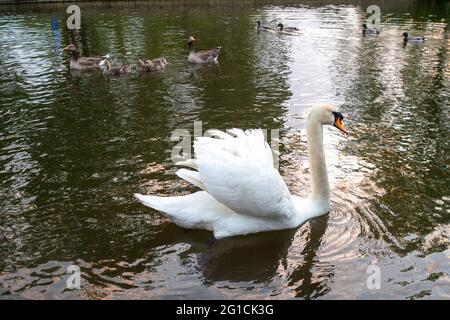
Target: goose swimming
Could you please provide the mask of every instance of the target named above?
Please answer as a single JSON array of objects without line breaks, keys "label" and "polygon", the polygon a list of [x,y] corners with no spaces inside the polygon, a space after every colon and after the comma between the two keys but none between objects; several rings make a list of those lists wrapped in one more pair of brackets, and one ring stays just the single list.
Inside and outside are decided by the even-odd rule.
[{"label": "goose swimming", "polygon": [[125,65],[116,66],[112,66],[110,61],[108,60],[110,59],[106,59],[100,63],[100,67],[103,68],[103,75],[114,76],[116,76],[128,73],[132,70],[129,66]]},{"label": "goose swimming", "polygon": [[105,56],[87,57],[80,57],[77,49],[74,44],[70,44],[62,49],[71,55],[70,64],[70,70],[94,70],[99,68],[99,64],[107,58],[109,57],[109,55]]},{"label": "goose swimming", "polygon": [[139,58],[138,63],[136,68],[137,72],[152,72],[159,71],[163,70],[168,63],[166,59],[164,58],[154,58],[156,59],[149,60],[149,59],[144,62],[144,61],[140,59]]},{"label": "goose swimming", "polygon": [[217,63],[218,61],[218,56],[220,52],[221,48],[220,46],[209,50],[200,51],[196,52],[194,48],[194,42],[197,40],[193,37],[191,35],[188,39],[188,45],[189,49],[188,62],[193,63],[199,64],[208,63],[212,63],[210,62]]}]

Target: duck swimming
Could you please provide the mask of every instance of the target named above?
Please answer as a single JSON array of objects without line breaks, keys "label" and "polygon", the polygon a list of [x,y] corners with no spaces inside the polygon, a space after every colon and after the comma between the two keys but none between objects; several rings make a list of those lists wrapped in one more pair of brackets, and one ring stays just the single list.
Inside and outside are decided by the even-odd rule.
[{"label": "duck swimming", "polygon": [[297,27],[286,27],[281,23],[280,23],[276,26],[278,26],[280,32],[285,31],[290,32],[294,32],[299,31],[301,30]]},{"label": "duck swimming", "polygon": [[404,45],[405,44],[409,42],[416,43],[422,43],[426,40],[424,36],[413,37],[409,37],[409,36],[408,32],[404,32],[402,36],[403,36]]},{"label": "duck swimming", "polygon": [[71,70],[95,70],[99,68],[99,64],[106,58],[110,56],[90,57],[80,57],[77,49],[75,45],[73,44],[69,44],[69,45],[63,48],[63,50],[67,53],[71,54],[70,67]]},{"label": "duck swimming", "polygon": [[380,30],[373,28],[368,28],[367,24],[364,23],[362,26],[363,26],[363,33],[364,37],[366,35],[376,35],[380,34]]},{"label": "duck swimming", "polygon": [[165,67],[168,63],[166,59],[164,58],[156,58],[152,60],[146,60],[145,62],[139,58],[136,70],[139,72],[151,72],[160,71],[165,68]]},{"label": "duck swimming", "polygon": [[261,23],[258,19],[257,24],[256,28],[257,30],[258,31],[264,31],[273,32],[274,30],[274,28],[266,26],[261,25]]},{"label": "duck swimming", "polygon": [[209,230],[214,233],[215,238],[221,238],[267,231],[294,228],[308,220],[328,213],[330,206],[330,193],[323,141],[323,126],[328,125],[333,126],[347,134],[347,130],[342,123],[344,116],[331,105],[313,107],[309,112],[306,128],[312,187],[309,198],[301,198],[290,193],[283,179],[273,164],[272,150],[266,141],[262,130],[247,130],[231,129],[227,133],[217,130],[211,132],[214,137],[200,137],[194,142],[195,158],[176,163],[195,170],[179,169],[175,174],[203,190],[188,195],[168,197],[150,196],[135,194],[136,198],[143,204],[159,211],[177,225],[185,228]]},{"label": "duck swimming", "polygon": [[196,52],[194,49],[194,42],[197,40],[193,37],[191,35],[188,39],[188,45],[189,49],[188,62],[193,63],[199,64],[208,63],[218,63],[218,56],[220,52],[221,48],[220,46],[209,50],[200,51]]},{"label": "duck swimming", "polygon": [[110,59],[106,59],[100,64],[101,66],[99,67],[103,68],[103,75],[108,75],[115,76],[125,74],[130,72],[130,67],[126,65],[118,66],[112,66],[110,61],[108,60]]}]

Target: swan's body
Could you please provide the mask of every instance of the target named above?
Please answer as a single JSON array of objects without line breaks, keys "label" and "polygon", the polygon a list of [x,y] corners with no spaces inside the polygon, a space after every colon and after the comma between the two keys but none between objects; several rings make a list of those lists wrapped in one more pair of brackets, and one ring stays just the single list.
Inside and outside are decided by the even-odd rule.
[{"label": "swan's body", "polygon": [[368,28],[367,24],[364,23],[362,26],[363,26],[363,34],[364,36],[368,35],[372,35],[375,36],[380,34],[380,30],[379,30],[375,28]]},{"label": "swan's body", "polygon": [[194,43],[196,40],[191,36],[188,40],[189,53],[188,58],[188,62],[191,63],[199,64],[210,63],[217,63],[218,61],[218,56],[220,52],[221,48],[220,46],[209,50],[200,51],[196,52],[194,48]]},{"label": "swan's body", "polygon": [[75,45],[71,44],[63,48],[64,51],[70,54],[71,54],[70,65],[70,69],[73,70],[95,70],[99,68],[99,64],[107,58],[109,56],[91,57],[80,57],[77,49]]},{"label": "swan's body", "polygon": [[201,137],[194,142],[196,158],[178,164],[190,167],[198,171],[183,169],[177,171],[177,175],[204,190],[184,196],[170,197],[147,196],[135,194],[136,198],[145,205],[160,211],[172,221],[181,227],[211,230],[216,238],[220,238],[272,230],[284,229],[297,227],[309,219],[327,213],[329,209],[330,195],[323,143],[322,125],[327,124],[334,125],[347,132],[341,121],[344,117],[330,106],[314,107],[309,115],[307,127],[308,147],[312,180],[312,191],[310,197],[306,199],[291,195],[283,179],[273,165],[272,151],[268,145],[261,130],[245,131],[234,129],[226,133],[219,131],[213,131],[217,138]]},{"label": "swan's body", "polygon": [[426,39],[425,38],[424,36],[413,37],[409,37],[409,34],[406,32],[404,32],[402,36],[403,36],[404,44],[405,44],[409,42],[416,43],[424,43]]}]

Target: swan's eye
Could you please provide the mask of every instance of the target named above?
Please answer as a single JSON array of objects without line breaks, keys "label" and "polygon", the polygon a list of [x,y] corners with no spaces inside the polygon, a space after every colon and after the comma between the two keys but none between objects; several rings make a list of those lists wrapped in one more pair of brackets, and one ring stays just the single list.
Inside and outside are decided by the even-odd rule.
[{"label": "swan's eye", "polygon": [[343,114],[339,112],[334,112],[334,111],[332,112],[334,117],[335,121],[339,119],[339,120],[343,121],[342,120],[345,118]]},{"label": "swan's eye", "polygon": [[348,131],[346,127],[342,124],[342,119],[343,121],[344,117],[340,112],[332,112],[334,117],[334,126],[336,127],[343,132],[347,134],[348,134]]}]

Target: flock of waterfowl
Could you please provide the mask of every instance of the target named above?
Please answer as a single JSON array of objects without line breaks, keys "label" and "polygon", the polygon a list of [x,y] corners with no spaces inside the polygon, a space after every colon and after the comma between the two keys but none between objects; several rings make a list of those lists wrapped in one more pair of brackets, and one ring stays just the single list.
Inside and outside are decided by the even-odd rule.
[{"label": "flock of waterfowl", "polygon": [[[126,65],[112,66],[109,55],[89,57],[80,57],[78,50],[74,44],[70,44],[63,49],[63,50],[71,55],[70,66],[70,70],[84,70],[86,71],[102,69],[104,75],[117,75],[126,74],[132,72],[139,72],[137,73],[162,71],[168,63],[164,57],[144,60],[139,59],[135,65]],[[197,64],[208,63],[217,63],[218,56],[221,47],[217,47],[209,50],[205,50],[196,52],[194,48],[194,43],[196,40],[194,37],[190,36],[187,41],[189,50],[188,62]]]},{"label": "flock of waterfowl", "polygon": [[[166,59],[162,57],[144,60],[139,59],[135,65],[125,65],[113,66],[109,55],[89,57],[80,57],[78,50],[74,44],[70,44],[64,48],[65,52],[71,54],[70,67],[71,70],[102,70],[104,75],[120,75],[135,72],[140,73],[162,71],[168,63]],[[191,35],[187,41],[189,52],[187,59],[189,63],[197,64],[212,63],[217,63],[221,47],[220,46],[212,49],[200,51],[195,51],[194,46],[195,38]],[[292,35],[301,35],[300,28],[293,26],[286,26],[282,23],[279,23],[275,26],[262,25],[260,21],[257,21],[256,29],[259,33],[260,31],[269,32],[275,32]],[[402,34],[405,46],[408,42],[417,43],[423,43],[426,37],[409,37],[408,31]],[[369,35],[375,36],[380,34],[382,30],[375,28],[369,28],[364,22],[362,31],[364,36]]]},{"label": "flock of waterfowl", "polygon": [[[256,29],[259,31],[272,32],[276,32],[288,34],[301,34],[301,30],[297,27],[285,26],[281,23],[278,23],[276,27],[274,26],[270,26],[262,25],[260,21],[257,21]],[[417,43],[422,43],[426,40],[424,36],[409,37],[408,31],[402,34],[404,44],[405,46],[408,42]],[[377,28],[369,28],[366,23],[362,24],[363,29],[362,30],[363,36],[367,36],[371,35],[375,36],[380,34],[381,30]]]},{"label": "flock of waterfowl", "polygon": [[257,31],[276,32],[288,34],[301,34],[299,28],[294,26],[284,26],[284,24],[280,22],[276,26],[276,27],[262,25],[260,21],[257,21],[257,25],[256,27]]},{"label": "flock of waterfowl", "polygon": [[[408,42],[417,43],[421,43],[425,42],[425,37],[423,36],[409,37],[409,33],[405,31],[402,35],[403,39],[403,43],[405,46]],[[362,26],[363,28],[363,34],[364,36],[369,35],[379,35],[381,32],[381,30],[376,28],[368,28],[367,24],[364,23]]]}]

